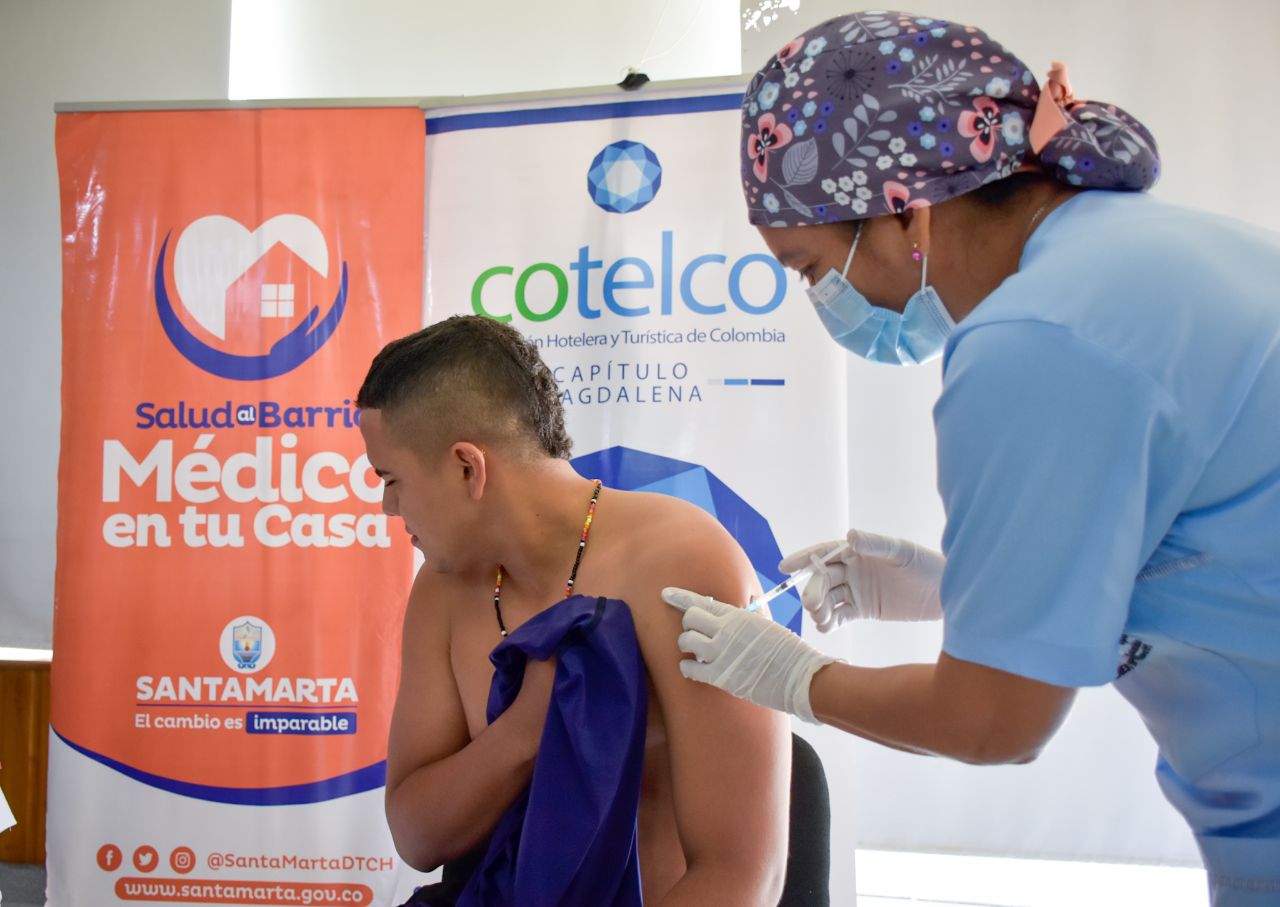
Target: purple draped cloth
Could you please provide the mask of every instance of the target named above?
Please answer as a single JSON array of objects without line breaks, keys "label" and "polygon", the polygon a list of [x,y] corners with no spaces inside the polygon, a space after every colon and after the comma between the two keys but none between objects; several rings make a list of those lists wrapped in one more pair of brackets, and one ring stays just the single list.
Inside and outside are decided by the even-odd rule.
[{"label": "purple draped cloth", "polygon": [[553,690],[531,783],[499,819],[483,857],[456,903],[461,907],[642,907],[637,822],[647,717],[647,678],[629,608],[624,601],[578,595],[566,599],[522,625],[495,648],[489,657],[495,667],[486,716],[491,723],[509,707],[520,691],[527,660],[557,658]]}]

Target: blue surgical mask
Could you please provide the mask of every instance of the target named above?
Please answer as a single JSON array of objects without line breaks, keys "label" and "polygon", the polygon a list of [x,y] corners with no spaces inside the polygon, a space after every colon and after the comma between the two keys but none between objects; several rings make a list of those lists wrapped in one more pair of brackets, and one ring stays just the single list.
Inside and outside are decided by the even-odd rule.
[{"label": "blue surgical mask", "polygon": [[827,331],[836,342],[863,358],[880,363],[899,365],[923,363],[939,356],[955,324],[933,287],[927,285],[927,255],[922,262],[921,288],[911,296],[901,314],[872,304],[846,279],[864,224],[860,222],[842,273],[833,269],[808,291],[809,297]]}]

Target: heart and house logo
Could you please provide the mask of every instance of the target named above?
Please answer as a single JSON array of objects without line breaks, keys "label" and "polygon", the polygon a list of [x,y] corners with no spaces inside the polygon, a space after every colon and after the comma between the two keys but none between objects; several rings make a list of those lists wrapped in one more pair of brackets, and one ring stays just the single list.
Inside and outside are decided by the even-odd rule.
[{"label": "heart and house logo", "polygon": [[318,302],[329,298],[322,293],[332,284],[328,242],[315,222],[297,213],[273,216],[251,231],[233,218],[216,214],[197,218],[180,233],[173,256],[173,292],[168,288],[167,261],[172,234],[166,236],[156,261],[154,286],[157,314],[170,341],[185,358],[205,371],[223,378],[247,381],[273,378],[292,371],[316,353],[337,330],[346,308],[348,282],[346,261],[340,265],[335,295],[323,313]]}]

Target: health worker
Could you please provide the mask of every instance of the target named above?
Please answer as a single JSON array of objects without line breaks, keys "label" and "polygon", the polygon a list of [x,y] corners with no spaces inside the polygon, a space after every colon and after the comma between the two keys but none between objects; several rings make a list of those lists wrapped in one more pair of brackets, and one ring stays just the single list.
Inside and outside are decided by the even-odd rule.
[{"label": "health worker", "polygon": [[[947,513],[942,553],[853,530],[843,542],[819,544],[782,562],[784,572],[817,566],[801,598],[822,632],[858,617],[898,619],[942,616],[945,637],[937,662],[870,669],[835,661],[766,617],[683,590],[667,590],[666,601],[684,611],[683,672],[738,696],[901,749],[983,764],[1031,761],[1066,717],[1077,687],[1111,683],[1137,708],[1159,746],[1157,782],[1197,836],[1215,905],[1280,905],[1280,284],[1280,236],[1238,221],[1161,202],[1145,194],[1160,176],[1156,142],[1142,123],[1114,105],[1074,99],[1065,66],[1056,63],[1043,87],[1018,58],[977,28],[893,11],[832,18],[786,45],[756,74],[744,98],[741,150],[748,215],[777,259],[807,277],[816,314],[836,342],[871,362],[906,366],[942,357],[943,388],[934,409],[939,489]],[[1253,167],[1243,149],[1212,167]]]}]

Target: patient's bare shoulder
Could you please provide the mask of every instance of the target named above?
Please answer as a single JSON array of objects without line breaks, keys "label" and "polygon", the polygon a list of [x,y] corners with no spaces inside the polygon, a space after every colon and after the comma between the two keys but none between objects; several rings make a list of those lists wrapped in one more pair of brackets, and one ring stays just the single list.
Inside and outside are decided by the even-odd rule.
[{"label": "patient's bare shoulder", "polygon": [[661,589],[667,586],[683,586],[735,603],[744,603],[751,592],[758,591],[754,569],[739,545],[715,517],[693,504],[671,496],[649,493],[620,493],[615,510],[614,544],[624,550],[627,585],[639,594],[634,606],[656,601]]}]

